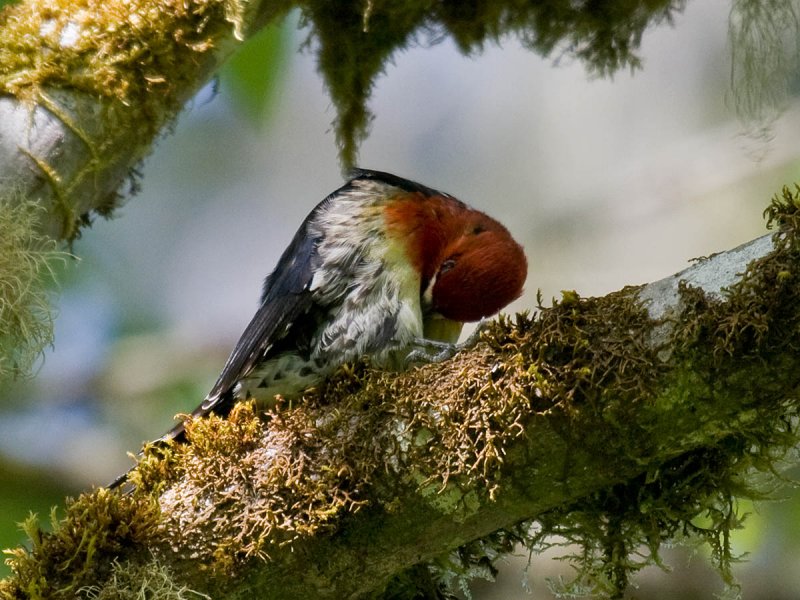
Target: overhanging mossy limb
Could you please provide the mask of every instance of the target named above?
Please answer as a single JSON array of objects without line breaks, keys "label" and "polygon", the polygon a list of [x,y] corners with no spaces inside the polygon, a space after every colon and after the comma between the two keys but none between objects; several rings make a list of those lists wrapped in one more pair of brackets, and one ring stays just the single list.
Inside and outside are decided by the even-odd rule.
[{"label": "overhanging mossy limb", "polygon": [[318,56],[318,64],[337,110],[334,126],[344,170],[352,167],[355,162],[359,143],[366,137],[372,115],[367,106],[375,81],[396,53],[414,45],[431,44],[451,37],[464,54],[474,53],[511,35],[519,37],[525,47],[543,56],[558,53],[578,57],[590,72],[606,75],[626,67],[633,69],[639,66],[638,51],[645,28],[664,21],[670,22],[674,14],[683,9],[686,0],[655,0],[647,3],[613,0],[600,3],[566,3],[561,0],[492,1],[455,0],[433,3],[426,0],[346,2],[330,2],[326,0],[310,0],[299,4],[312,31],[311,39]]},{"label": "overhanging mossy limb", "polygon": [[38,197],[47,209],[41,228],[53,236],[72,241],[93,212],[107,215],[119,202],[118,190],[137,164],[150,150],[156,137],[172,122],[181,106],[204,84],[244,35],[255,29],[255,22],[279,17],[288,7],[288,3],[239,0],[27,0],[4,7],[0,15],[0,154],[0,193],[11,186],[27,197]]},{"label": "overhanging mossy limb", "polygon": [[[619,597],[632,574],[645,564],[660,563],[659,548],[666,541],[699,539],[709,544],[724,581],[732,586],[730,531],[740,523],[735,497],[760,494],[753,484],[753,471],[770,475],[797,440],[800,327],[800,250],[796,194],[786,190],[770,210],[770,222],[781,226],[773,241],[709,258],[700,265],[702,273],[714,273],[715,265],[735,273],[716,278],[716,290],[692,268],[693,287],[672,278],[676,292],[666,283],[626,289],[603,298],[583,299],[573,292],[537,315],[502,319],[484,334],[480,346],[445,363],[425,366],[405,374],[386,374],[358,364],[344,369],[317,392],[279,406],[262,419],[250,405],[240,405],[227,420],[210,417],[187,428],[193,443],[152,451],[132,479],[139,486],[133,498],[158,498],[161,513],[157,525],[123,551],[77,553],[81,578],[93,572],[100,587],[112,560],[134,566],[155,556],[177,579],[215,597],[319,598],[372,597],[429,579],[434,583],[487,569],[492,559],[520,540],[535,549],[549,545],[554,534],[578,544],[579,588],[601,596]],[[51,568],[66,551],[59,543],[55,559],[45,553],[50,534],[33,531],[34,552],[17,551],[12,563],[18,575],[0,588],[10,598],[30,584],[30,574],[51,573],[54,588],[71,573]],[[649,317],[654,288],[670,299],[658,322]],[[71,528],[81,528],[81,516],[73,513]],[[442,501],[431,502],[434,488]]]}]

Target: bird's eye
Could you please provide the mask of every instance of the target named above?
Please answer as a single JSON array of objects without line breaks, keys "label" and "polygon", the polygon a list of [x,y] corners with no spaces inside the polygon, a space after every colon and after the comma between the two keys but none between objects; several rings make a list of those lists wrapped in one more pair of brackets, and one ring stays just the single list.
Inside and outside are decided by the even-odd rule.
[{"label": "bird's eye", "polygon": [[472,232],[473,235],[477,235],[486,231],[486,229],[483,225],[479,224],[478,224],[473,227]]},{"label": "bird's eye", "polygon": [[446,259],[441,265],[439,270],[439,274],[442,274],[454,268],[457,262],[453,259]]}]

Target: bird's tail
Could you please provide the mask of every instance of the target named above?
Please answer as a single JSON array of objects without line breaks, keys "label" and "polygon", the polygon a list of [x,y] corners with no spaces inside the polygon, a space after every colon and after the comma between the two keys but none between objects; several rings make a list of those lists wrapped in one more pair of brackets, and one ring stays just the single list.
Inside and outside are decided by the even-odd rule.
[{"label": "bird's tail", "polygon": [[[148,443],[147,446],[164,447],[168,442],[173,441],[177,443],[183,443],[186,441],[185,428],[185,420],[181,422],[159,438]],[[116,489],[125,484],[128,480],[130,473],[139,465],[134,465],[116,478],[108,485],[108,489]],[[142,457],[143,451],[140,451],[136,456],[138,460]]]},{"label": "bird's tail", "polygon": [[[179,443],[186,443],[186,434],[185,427],[187,422],[198,418],[202,418],[212,413],[222,416],[226,416],[230,411],[234,403],[231,393],[223,396],[207,397],[188,417],[181,419],[181,421],[171,429],[160,437],[148,443],[148,446],[162,447],[170,442]],[[108,489],[113,489],[118,488],[127,482],[130,474],[138,465],[134,465],[108,485]],[[143,451],[141,451],[137,454],[137,458],[142,457]]]}]

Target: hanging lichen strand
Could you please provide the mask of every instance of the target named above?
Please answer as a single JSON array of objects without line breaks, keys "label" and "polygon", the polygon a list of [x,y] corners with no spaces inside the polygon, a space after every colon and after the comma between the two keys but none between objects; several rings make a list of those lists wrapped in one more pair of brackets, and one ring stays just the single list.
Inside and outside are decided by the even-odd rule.
[{"label": "hanging lichen strand", "polygon": [[41,240],[35,233],[36,224],[41,215],[41,208],[34,202],[12,197],[6,198],[0,197],[0,289],[0,383],[29,375],[35,362],[39,359],[44,348],[53,343],[52,328],[52,315],[50,311],[48,284],[52,282],[53,276],[52,270],[57,260],[62,260],[67,256],[57,251],[55,241],[48,239]]},{"label": "hanging lichen strand", "polygon": [[344,168],[352,166],[356,160],[358,144],[366,136],[372,115],[366,106],[376,79],[387,67],[395,53],[417,44],[432,44],[451,37],[464,54],[479,52],[486,44],[497,43],[510,36],[518,37],[527,48],[544,56],[558,53],[580,59],[590,72],[605,75],[626,67],[635,68],[641,64],[637,54],[644,30],[651,25],[671,20],[673,15],[684,8],[685,0],[656,0],[649,2],[618,0],[602,2],[564,2],[560,0],[504,0],[489,2],[474,0],[450,0],[432,3],[428,0],[344,2],[311,0],[299,3],[306,22],[312,29],[310,41],[318,53],[318,64],[337,109],[335,128]]}]

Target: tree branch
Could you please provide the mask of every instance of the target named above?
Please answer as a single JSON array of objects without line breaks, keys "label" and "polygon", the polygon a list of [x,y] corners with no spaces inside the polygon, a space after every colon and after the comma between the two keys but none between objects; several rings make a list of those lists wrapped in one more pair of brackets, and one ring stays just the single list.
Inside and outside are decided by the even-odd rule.
[{"label": "tree branch", "polygon": [[[797,198],[786,193],[771,216],[785,228],[774,247],[767,238],[699,263],[673,279],[591,300],[570,293],[532,319],[522,316],[494,327],[477,348],[447,363],[391,375],[359,366],[343,371],[316,394],[279,407],[263,420],[243,406],[229,420],[207,419],[191,428],[191,444],[149,453],[133,479],[139,486],[129,497],[98,490],[68,504],[66,516],[47,534],[30,521],[31,548],[12,552],[14,576],[0,583],[1,597],[109,598],[159,582],[177,599],[185,585],[227,597],[360,597],[409,589],[408,569],[439,560],[439,575],[477,567],[517,538],[535,545],[553,532],[582,544],[584,571],[618,592],[638,565],[630,561],[631,550],[644,543],[654,555],[662,541],[687,533],[707,538],[726,578],[730,554],[726,534],[736,521],[730,502],[753,467],[768,470],[795,441],[798,339]],[[0,200],[39,198],[46,209],[41,228],[49,235],[72,240],[92,210],[103,214],[117,205],[117,189],[175,114],[242,37],[287,10],[291,4],[226,0],[51,1],[29,0],[6,9],[0,18],[0,153]],[[635,48],[650,21],[666,18],[680,2],[656,2],[651,13],[630,2],[619,22],[577,10],[551,18],[538,0],[512,14],[503,3],[439,3],[438,14],[426,13],[429,2],[401,7],[402,16],[380,3],[358,3],[333,12],[329,2],[309,2],[305,13],[314,20],[322,64],[341,112],[342,146],[348,145],[369,119],[363,103],[384,62],[425,26],[450,32],[466,50],[514,30],[545,54],[566,42],[605,71],[635,62]],[[698,514],[710,515],[712,526],[702,531],[693,521]],[[461,547],[456,563],[440,558]],[[364,56],[377,57],[361,72]],[[523,526],[535,519],[540,533]]]},{"label": "tree branch", "polygon": [[[659,544],[688,534],[709,541],[724,578],[730,580],[727,534],[737,524],[731,498],[745,492],[752,469],[771,470],[796,440],[800,290],[797,197],[785,191],[769,211],[782,232],[702,260],[680,274],[640,288],[627,288],[603,298],[581,299],[573,291],[532,319],[522,314],[493,325],[477,347],[443,364],[427,365],[402,374],[388,374],[360,365],[344,369],[319,390],[294,403],[285,402],[261,419],[248,404],[238,407],[228,420],[203,418],[188,427],[191,443],[148,452],[132,478],[137,491],[122,498],[101,489],[78,499],[52,535],[35,531],[33,551],[19,550],[11,563],[18,576],[3,583],[4,597],[23,597],[27,578],[34,572],[55,594],[66,586],[92,585],[110,595],[119,583],[155,570],[216,597],[359,598],[408,588],[407,573],[417,565],[438,564],[438,575],[466,572],[520,540],[539,546],[553,532],[583,544],[582,567],[609,594],[624,588],[631,573],[641,566],[630,558],[643,543],[656,560]],[[694,524],[701,513],[712,519],[707,529]],[[95,540],[90,557],[84,546],[87,536]],[[441,558],[460,547],[458,560]],[[63,549],[73,537],[78,548]]]},{"label": "tree branch", "polygon": [[254,27],[288,10],[288,3],[227,0],[194,0],[187,2],[168,0],[105,1],[91,0],[57,3],[41,0],[30,0],[6,8],[0,17],[0,122],[3,126],[0,135],[0,198],[20,197],[38,198],[47,209],[42,228],[53,237],[73,239],[92,211],[107,213],[119,203],[117,190],[133,168],[149,151],[156,136],[171,122],[184,102],[211,77],[219,64]]}]

